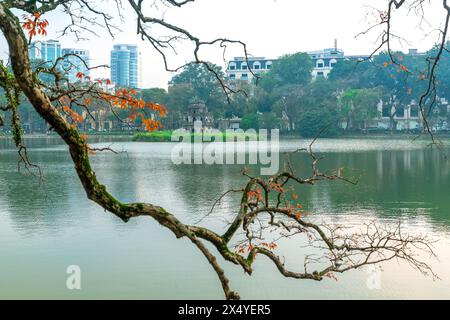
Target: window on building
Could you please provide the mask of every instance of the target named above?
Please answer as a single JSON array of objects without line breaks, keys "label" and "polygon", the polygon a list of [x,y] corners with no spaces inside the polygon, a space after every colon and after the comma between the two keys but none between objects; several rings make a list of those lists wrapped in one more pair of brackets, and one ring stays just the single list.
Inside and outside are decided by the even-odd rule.
[{"label": "window on building", "polygon": [[266,68],[267,66],[267,70],[268,68],[270,70],[272,66],[272,64],[267,64]]},{"label": "window on building", "polygon": [[388,107],[383,107],[382,112],[382,116],[385,117],[390,117],[390,108]]},{"label": "window on building", "polygon": [[241,76],[241,79],[246,80],[248,80],[248,74],[247,73],[243,73]]},{"label": "window on building", "polygon": [[232,80],[235,80],[236,79],[236,75],[232,74],[228,77]]},{"label": "window on building", "polygon": [[412,106],[411,109],[411,117],[417,118],[418,116],[419,118],[419,108],[416,106]]},{"label": "window on building", "polygon": [[317,68],[324,68],[324,64],[322,63],[317,63]]},{"label": "window on building", "polygon": [[229,70],[236,70],[236,66],[234,65],[230,65],[229,68]]},{"label": "window on building", "polygon": [[396,110],[396,116],[400,118],[404,118],[405,116],[405,109],[402,107],[398,107]]},{"label": "window on building", "polygon": [[256,70],[260,70],[260,65],[259,64],[255,64],[253,68]]},{"label": "window on building", "polygon": [[247,70],[248,68],[248,66],[244,64],[243,64],[241,68],[243,69],[241,70]]}]

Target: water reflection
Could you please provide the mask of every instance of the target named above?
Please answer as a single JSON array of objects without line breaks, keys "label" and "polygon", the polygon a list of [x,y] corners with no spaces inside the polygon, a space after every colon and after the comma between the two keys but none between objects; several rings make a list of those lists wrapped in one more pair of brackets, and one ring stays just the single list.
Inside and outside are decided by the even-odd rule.
[{"label": "water reflection", "polygon": [[[300,187],[298,191],[308,209],[318,214],[340,215],[357,211],[371,212],[380,218],[405,218],[413,221],[424,214],[436,225],[450,226],[450,202],[448,198],[450,187],[450,167],[440,151],[428,149],[424,145],[407,143],[414,148],[407,149],[406,141],[395,142],[371,140],[346,141],[324,140],[318,142],[316,147],[324,158],[320,165],[322,169],[344,168],[347,175],[359,179],[359,184],[355,186],[341,182],[325,182],[313,187]],[[234,165],[174,165],[170,160],[171,144],[150,144],[115,141],[114,148],[128,151],[120,155],[98,154],[92,159],[99,177],[122,201],[148,201],[164,205],[193,222],[208,212],[214,199],[227,190],[244,186],[246,180],[241,173],[244,166]],[[33,161],[41,165],[45,173],[45,182],[41,187],[36,179],[17,175],[17,156],[10,141],[0,140],[0,204],[3,212],[8,212],[12,221],[28,232],[45,228],[57,230],[66,222],[74,217],[72,210],[80,208],[80,202],[85,209],[89,207],[66,150],[58,138],[34,139],[28,142]],[[291,155],[291,161],[298,175],[306,176],[311,172],[307,155]],[[237,209],[230,204],[238,203],[240,195],[228,196],[218,215],[229,214]],[[286,141],[281,146],[284,151],[291,151],[302,145],[306,141]],[[260,168],[253,166],[252,170],[257,173]]]},{"label": "water reflection", "polygon": [[[191,259],[196,253],[189,244],[172,239],[167,231],[147,220],[135,220],[125,225],[87,200],[75,173],[66,149],[58,138],[27,140],[32,159],[41,165],[45,173],[45,182],[42,186],[33,178],[17,174],[17,155],[11,143],[0,139],[0,254],[5,262],[0,268],[0,297],[8,296],[5,287],[20,285],[15,292],[17,297],[32,297],[35,292],[43,291],[44,297],[71,297],[61,288],[57,287],[58,280],[51,273],[42,275],[43,279],[23,284],[18,270],[17,261],[44,269],[50,264],[55,272],[74,259],[89,267],[91,288],[80,296],[84,298],[115,297],[160,298],[179,297],[222,298],[214,277],[201,259]],[[438,151],[427,149],[425,144],[412,144],[408,141],[364,140],[320,140],[315,147],[325,158],[320,166],[324,169],[344,167],[348,174],[359,177],[360,183],[356,186],[340,182],[325,182],[313,187],[298,187],[301,200],[309,211],[333,221],[357,224],[367,218],[386,221],[402,219],[410,226],[426,230],[446,243],[450,242],[450,171],[448,162]],[[194,222],[208,213],[215,198],[227,190],[243,186],[246,180],[241,174],[242,166],[175,166],[170,159],[172,144],[134,143],[110,139],[116,149],[128,151],[120,155],[98,154],[93,157],[93,163],[99,177],[117,197],[124,201],[147,201],[163,206],[186,222]],[[234,268],[229,269],[245,297],[266,298],[336,297],[340,289],[332,284],[299,284],[283,281],[276,273],[270,278],[246,280]],[[354,285],[365,277],[354,273],[343,278],[347,297],[373,298],[380,294],[386,297],[407,297],[409,293],[392,287],[393,278],[383,293],[369,292]],[[220,219],[236,213],[239,194],[232,194],[224,199],[223,203],[204,224],[219,229],[224,226]],[[307,155],[295,155],[291,160],[299,175],[308,175],[310,167]],[[308,144],[307,141],[292,140],[281,143],[282,151],[289,151]],[[440,268],[450,270],[450,259],[443,250]],[[446,276],[443,282],[430,287],[429,294],[434,297],[432,288],[450,287],[450,279]],[[186,280],[185,276],[177,271],[180,265],[190,269],[192,279]],[[408,274],[404,281],[418,281],[415,273]],[[192,293],[190,283],[199,283],[199,292]],[[263,264],[258,269],[273,271],[270,266]],[[45,287],[44,279],[55,285]],[[123,277],[123,270],[134,270]],[[109,283],[107,278],[116,276],[115,281]],[[187,281],[184,287],[175,284]],[[252,167],[253,172],[258,173],[258,167]],[[305,295],[305,285],[310,295]]]}]

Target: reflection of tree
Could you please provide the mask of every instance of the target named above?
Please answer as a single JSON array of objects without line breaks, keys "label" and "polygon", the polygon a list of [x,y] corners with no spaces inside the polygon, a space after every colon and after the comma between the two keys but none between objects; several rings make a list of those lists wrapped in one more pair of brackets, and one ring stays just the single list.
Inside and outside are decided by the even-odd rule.
[{"label": "reflection of tree", "polygon": [[[345,184],[325,184],[315,188],[300,188],[299,193],[306,199],[316,199],[320,205],[313,207],[321,213],[328,214],[330,209],[334,211],[347,210],[351,213],[359,209],[369,208],[375,214],[383,218],[397,218],[404,210],[409,215],[405,217],[411,219],[417,214],[423,214],[424,210],[429,214],[430,218],[436,222],[450,226],[450,205],[448,199],[448,191],[450,187],[450,170],[446,161],[438,151],[433,152],[428,149],[420,149],[416,150],[384,151],[376,151],[357,153],[326,153],[326,167],[343,167],[347,169],[356,169],[355,173],[362,175],[358,186],[349,186]],[[298,168],[304,162],[303,158],[297,157],[294,163]],[[308,204],[313,205],[312,200],[308,200]]]},{"label": "reflection of tree", "polygon": [[24,232],[28,234],[32,234],[43,229],[58,232],[60,226],[67,223],[68,216],[67,209],[75,206],[79,200],[80,194],[77,188],[73,188],[73,184],[77,182],[73,175],[73,169],[68,165],[68,158],[65,152],[35,152],[32,157],[46,166],[45,177],[43,185],[34,177],[22,175],[17,172],[17,154],[13,152],[2,152],[0,164],[0,194],[6,204],[8,209],[9,217],[19,232]]},{"label": "reflection of tree", "polygon": [[[232,165],[215,165],[211,166],[207,165],[172,165],[170,169],[174,174],[174,183],[176,194],[180,195],[192,211],[188,213],[192,215],[194,220],[200,218],[206,214],[210,209],[205,203],[211,206],[218,194],[222,194],[228,190],[241,186],[246,182],[241,173],[244,166]],[[232,214],[236,208],[234,207],[229,210]],[[239,196],[235,200],[239,201]]]}]

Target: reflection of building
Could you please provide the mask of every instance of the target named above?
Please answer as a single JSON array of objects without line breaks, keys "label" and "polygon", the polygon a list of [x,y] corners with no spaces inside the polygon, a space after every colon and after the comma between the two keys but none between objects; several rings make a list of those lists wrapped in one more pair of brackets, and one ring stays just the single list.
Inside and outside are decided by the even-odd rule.
[{"label": "reflection of building", "polygon": [[62,48],[62,54],[65,58],[62,66],[64,71],[66,72],[66,77],[68,78],[69,82],[74,83],[81,80],[77,78],[77,73],[81,73],[85,75],[85,76],[89,76],[90,72],[89,70],[90,62],[90,58],[89,51],[80,49],[70,48]]},{"label": "reflection of building", "polygon": [[210,132],[213,128],[213,118],[212,114],[208,112],[206,105],[202,102],[198,101],[194,101],[189,104],[188,111],[183,121],[183,128],[188,131],[193,133],[197,131],[202,132]]},{"label": "reflection of building", "polygon": [[241,125],[242,119],[237,117],[233,117],[230,119],[219,119],[218,122],[219,130],[223,131],[228,130],[239,130]]},{"label": "reflection of building", "polygon": [[228,63],[228,67],[226,72],[229,80],[239,80],[247,82],[251,82],[254,76],[263,72],[270,70],[273,60],[262,57],[248,57],[247,59],[244,57],[237,57]]},{"label": "reflection of building", "polygon": [[58,58],[62,57],[61,44],[56,40],[50,40],[46,41],[33,42],[29,48],[29,53],[30,59],[35,61],[39,60],[40,61],[45,62],[49,65],[53,65]]},{"label": "reflection of building", "polygon": [[113,49],[111,52],[111,79],[114,84],[121,87],[130,88],[140,88],[140,54],[137,46],[133,45],[125,45],[114,45]]}]

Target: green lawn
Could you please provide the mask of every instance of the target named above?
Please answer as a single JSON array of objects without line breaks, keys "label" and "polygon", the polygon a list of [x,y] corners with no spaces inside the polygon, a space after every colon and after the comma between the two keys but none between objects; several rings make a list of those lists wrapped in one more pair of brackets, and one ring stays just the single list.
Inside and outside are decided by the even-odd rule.
[{"label": "green lawn", "polygon": [[[133,141],[148,142],[172,142],[172,137],[173,131],[158,131],[154,132],[136,132],[133,137]],[[246,136],[248,139],[253,141],[258,140],[258,135],[245,135],[241,133],[233,133],[232,136],[243,140]],[[213,139],[210,138],[217,136],[215,134],[205,133],[203,135],[203,139],[208,141]],[[190,134],[192,140],[195,138],[202,137],[201,133]],[[221,140],[224,141],[227,137],[227,133],[222,131],[221,136]]]}]

